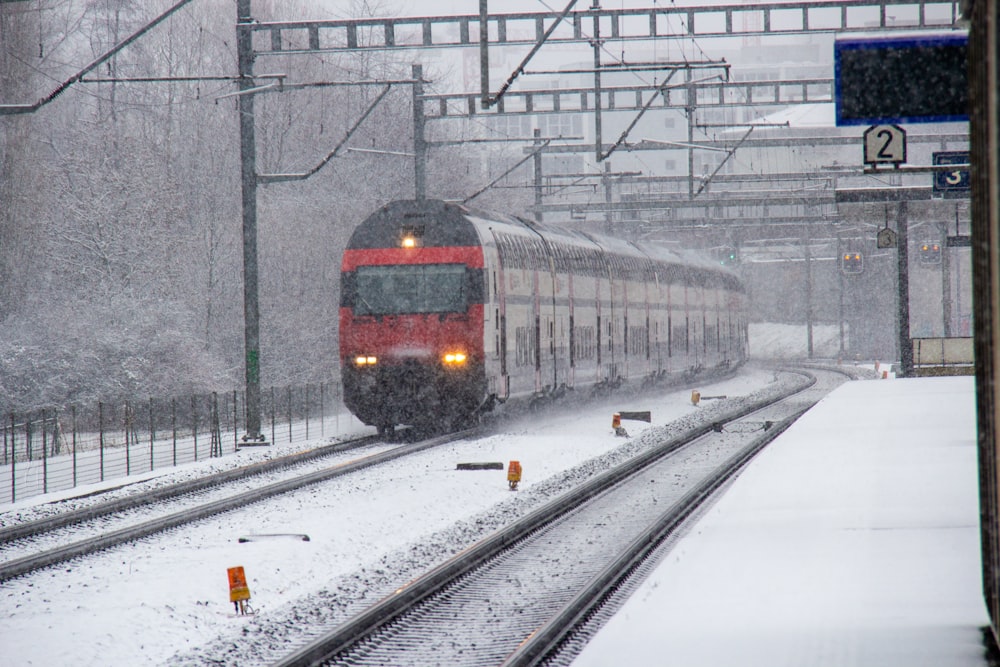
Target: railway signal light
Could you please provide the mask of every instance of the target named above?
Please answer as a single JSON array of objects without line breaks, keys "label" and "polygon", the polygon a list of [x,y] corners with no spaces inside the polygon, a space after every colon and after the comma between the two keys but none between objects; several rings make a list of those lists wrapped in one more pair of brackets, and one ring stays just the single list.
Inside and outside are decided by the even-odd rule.
[{"label": "railway signal light", "polygon": [[739,256],[738,249],[730,247],[731,248],[723,248],[720,257],[720,265],[733,265],[739,263]]},{"label": "railway signal light", "polygon": [[863,270],[863,257],[861,253],[857,252],[845,252],[841,258],[841,268],[843,273],[848,274],[860,274]]},{"label": "railway signal light", "polygon": [[942,260],[941,255],[941,247],[939,243],[927,241],[921,244],[919,255],[920,263],[926,265],[936,265],[940,264]]}]

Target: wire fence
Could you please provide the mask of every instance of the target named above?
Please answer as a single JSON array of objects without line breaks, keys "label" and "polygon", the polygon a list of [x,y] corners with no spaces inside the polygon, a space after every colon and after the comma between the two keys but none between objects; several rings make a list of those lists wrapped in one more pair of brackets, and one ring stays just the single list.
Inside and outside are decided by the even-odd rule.
[{"label": "wire fence", "polygon": [[[2,418],[2,457],[0,467],[0,502],[14,502],[40,494],[51,493],[234,453],[246,445],[242,441],[246,425],[244,393],[238,391],[139,401],[100,402],[83,406],[72,405],[23,413],[5,412]],[[357,429],[361,424],[347,412],[342,403],[339,384],[327,383],[294,387],[272,388],[261,393],[261,433],[269,443],[294,442],[342,434],[342,429]]]}]

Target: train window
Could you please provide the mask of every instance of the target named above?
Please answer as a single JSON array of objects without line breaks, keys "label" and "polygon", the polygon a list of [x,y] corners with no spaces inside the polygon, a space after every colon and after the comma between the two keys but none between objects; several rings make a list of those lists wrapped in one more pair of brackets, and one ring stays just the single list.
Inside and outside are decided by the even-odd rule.
[{"label": "train window", "polygon": [[[465,312],[469,299],[469,283],[465,266],[461,264],[420,264],[412,265],[361,266],[357,269],[355,278],[354,315],[383,315],[427,313]],[[483,287],[480,281],[479,290]]]}]

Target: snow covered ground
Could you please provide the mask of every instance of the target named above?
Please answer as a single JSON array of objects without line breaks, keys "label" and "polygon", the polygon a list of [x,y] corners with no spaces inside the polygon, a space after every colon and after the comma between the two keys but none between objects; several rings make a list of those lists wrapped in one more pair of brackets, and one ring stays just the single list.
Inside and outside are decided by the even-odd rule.
[{"label": "snow covered ground", "polygon": [[[576,661],[582,665],[657,664],[668,654],[684,665],[804,665],[979,664],[978,628],[987,622],[980,591],[972,378],[858,381],[845,384],[763,452],[667,558],[656,573]],[[721,406],[719,400],[693,407],[686,389],[596,405],[583,416],[571,413],[524,421],[496,436],[460,442],[162,535],[0,585],[0,641],[5,665],[245,664],[272,659],[273,634],[300,639],[381,596],[399,579],[416,575],[514,515],[531,510],[599,461],[601,467],[641,446],[643,433]],[[774,386],[774,373],[752,368],[735,379],[699,388],[703,395],[743,396]],[[245,567],[257,616],[236,616],[228,599],[227,567]],[[457,462],[521,460],[525,478],[518,493],[508,491],[503,471],[457,471]],[[615,410],[652,410],[653,425],[626,421],[632,439],[614,438],[609,421]],[[197,464],[168,474],[185,477],[226,460],[238,465],[274,452],[245,451],[234,457]],[[310,542],[279,536],[239,544],[240,535],[308,533]],[[13,510],[25,516],[44,511],[22,503]]]},{"label": "snow covered ground", "polygon": [[629,665],[660,665],[668,654],[672,663],[688,667],[728,665],[772,667],[813,665],[944,666],[986,665],[979,629],[989,623],[981,589],[973,377],[854,382],[841,386],[764,450],[721,499],[574,662],[574,667],[617,665],[616,656],[629,655]]},{"label": "snow covered ground", "polygon": [[[266,663],[273,633],[308,635],[314,626],[341,620],[350,607],[373,601],[404,579],[415,576],[521,513],[528,511],[573,483],[572,468],[584,477],[599,456],[601,468],[634,452],[644,432],[701,412],[721,409],[723,401],[707,401],[697,408],[690,403],[691,387],[637,398],[620,398],[594,406],[584,415],[570,410],[505,426],[503,434],[455,443],[201,522],[195,527],[177,530],[0,585],[0,640],[5,660],[18,665],[131,665],[142,663],[202,664],[213,659],[229,664],[247,664],[248,656]],[[758,369],[746,371],[732,380],[699,387],[705,395],[743,396],[775,385],[775,373]],[[236,455],[189,465],[142,484],[158,485],[225,465],[243,465],[257,458],[280,453],[276,450],[244,450]],[[228,598],[227,567],[244,566],[257,617],[237,617]],[[457,471],[457,462],[507,461],[520,460],[525,475],[517,494],[508,490],[505,471]],[[615,438],[610,424],[615,410],[650,410],[654,423],[624,422],[633,439]],[[50,513],[38,496],[8,509],[25,519]],[[311,541],[277,536],[239,544],[239,537],[263,534],[307,534]],[[93,498],[70,502],[70,506],[93,502]]]}]

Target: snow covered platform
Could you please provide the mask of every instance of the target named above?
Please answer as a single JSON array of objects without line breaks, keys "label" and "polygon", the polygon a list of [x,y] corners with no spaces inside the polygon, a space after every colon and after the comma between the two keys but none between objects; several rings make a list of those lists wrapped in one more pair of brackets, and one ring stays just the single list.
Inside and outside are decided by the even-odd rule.
[{"label": "snow covered platform", "polygon": [[981,587],[974,379],[969,377],[850,381],[828,396],[762,452],[684,538],[680,539],[659,567],[573,663],[575,667],[605,666],[609,664],[764,667],[799,666],[988,666],[982,629],[989,624]]}]

